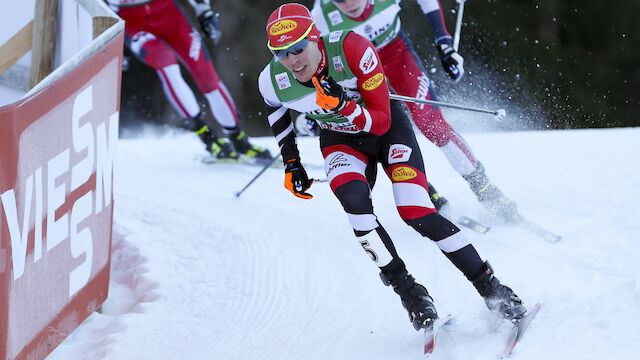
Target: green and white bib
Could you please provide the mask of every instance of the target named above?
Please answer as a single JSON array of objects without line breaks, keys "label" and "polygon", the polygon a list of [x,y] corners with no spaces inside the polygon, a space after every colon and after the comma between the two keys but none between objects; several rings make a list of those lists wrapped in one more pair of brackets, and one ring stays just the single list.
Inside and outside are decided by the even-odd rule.
[{"label": "green and white bib", "polygon": [[321,34],[339,30],[346,30],[350,29],[370,40],[377,49],[382,48],[397,37],[401,29],[401,24],[399,15],[400,9],[399,0],[373,0],[373,10],[370,16],[364,21],[356,21],[341,12],[331,0],[316,0],[313,8],[311,12]]},{"label": "green and white bib", "polygon": [[[315,120],[322,128],[347,133],[356,133],[360,131],[349,119],[342,115],[322,108],[316,103],[316,88],[306,86],[297,81],[291,72],[274,57],[259,77],[260,90],[268,105],[275,107],[280,106],[300,112]],[[356,101],[360,105],[364,107],[364,103],[357,89],[357,78],[348,66],[343,49],[343,41],[348,32],[337,31],[323,37],[327,58],[328,75],[344,88],[349,98]]]}]

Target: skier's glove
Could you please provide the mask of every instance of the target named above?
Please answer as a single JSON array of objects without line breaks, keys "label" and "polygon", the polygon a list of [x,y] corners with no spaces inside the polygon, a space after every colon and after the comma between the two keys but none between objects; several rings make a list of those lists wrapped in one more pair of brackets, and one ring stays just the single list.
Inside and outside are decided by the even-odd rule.
[{"label": "skier's glove", "polygon": [[301,164],[299,159],[295,158],[287,161],[285,164],[285,179],[284,186],[296,196],[305,199],[311,199],[313,196],[305,191],[310,188],[314,180],[313,179],[309,179],[305,170]]},{"label": "skier's glove", "polygon": [[215,45],[219,43],[221,36],[221,32],[218,26],[218,20],[219,14],[214,12],[210,9],[203,12],[198,16],[198,20],[200,24],[202,30],[208,37],[212,39]]},{"label": "skier's glove", "polygon": [[454,82],[458,82],[462,77],[464,73],[464,69],[463,66],[464,60],[460,54],[451,46],[444,43],[437,46],[443,67],[449,76]]},{"label": "skier's glove", "polygon": [[339,111],[346,107],[350,101],[342,87],[334,80],[330,77],[323,76],[319,80],[315,75],[312,79],[313,84],[316,89],[316,101],[318,105],[327,110],[335,111]]}]

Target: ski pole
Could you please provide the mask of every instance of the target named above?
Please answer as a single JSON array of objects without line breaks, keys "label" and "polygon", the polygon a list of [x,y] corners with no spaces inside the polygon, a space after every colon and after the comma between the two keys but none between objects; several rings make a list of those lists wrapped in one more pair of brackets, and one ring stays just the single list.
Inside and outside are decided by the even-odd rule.
[{"label": "ski pole", "polygon": [[235,193],[235,197],[240,197],[241,194],[259,177],[279,158],[278,156],[274,156],[254,177],[239,191]]},{"label": "ski pole", "polygon": [[466,1],[467,0],[455,0],[459,3],[457,18],[456,27],[453,42],[453,48],[457,51],[458,51],[460,39],[460,35],[463,15],[464,9],[464,5]]},{"label": "ski pole", "polygon": [[504,119],[506,115],[506,111],[503,109],[499,109],[494,111],[466,106],[454,104],[431,100],[422,99],[411,97],[394,94],[390,94],[390,99],[393,100],[407,101],[410,102],[426,104],[434,106],[447,107],[457,109],[470,111],[491,114],[495,117],[497,121]]}]

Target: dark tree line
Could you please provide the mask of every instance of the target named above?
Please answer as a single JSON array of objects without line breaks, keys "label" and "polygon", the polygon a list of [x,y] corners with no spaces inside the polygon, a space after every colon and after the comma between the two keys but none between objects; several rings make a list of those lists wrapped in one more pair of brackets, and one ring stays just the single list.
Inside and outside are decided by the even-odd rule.
[{"label": "dark tree line", "polygon": [[[596,128],[640,125],[640,0],[466,0],[459,52],[465,57],[466,76],[459,84],[452,84],[441,69],[428,23],[415,1],[405,0],[401,3],[403,27],[436,84],[442,101],[516,109],[522,125],[529,128]],[[270,134],[264,113],[264,106],[257,88],[257,77],[270,58],[266,45],[265,25],[269,13],[285,1],[212,0],[214,9],[219,12],[223,39],[217,47],[208,42],[217,71],[229,89],[240,112],[244,126],[253,134]],[[122,106],[122,126],[144,122],[162,122],[178,124],[179,119],[164,97],[155,73],[132,58],[129,70],[123,73]],[[448,29],[453,36],[455,29],[457,3],[453,0],[441,0]],[[310,7],[312,0],[299,2]]]}]

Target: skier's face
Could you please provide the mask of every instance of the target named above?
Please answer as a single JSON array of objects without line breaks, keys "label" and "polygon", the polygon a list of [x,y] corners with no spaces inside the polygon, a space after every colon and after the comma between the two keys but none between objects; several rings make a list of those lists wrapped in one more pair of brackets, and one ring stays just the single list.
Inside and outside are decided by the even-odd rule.
[{"label": "skier's face", "polygon": [[318,47],[318,43],[314,41],[309,41],[305,49],[301,53],[296,54],[289,52],[286,58],[278,58],[281,63],[291,72],[298,81],[303,82],[309,81],[314,75],[322,59],[322,54]]},{"label": "skier's face", "polygon": [[332,1],[339,9],[343,13],[352,18],[360,17],[366,8],[367,4],[369,0],[342,0],[340,1]]}]

